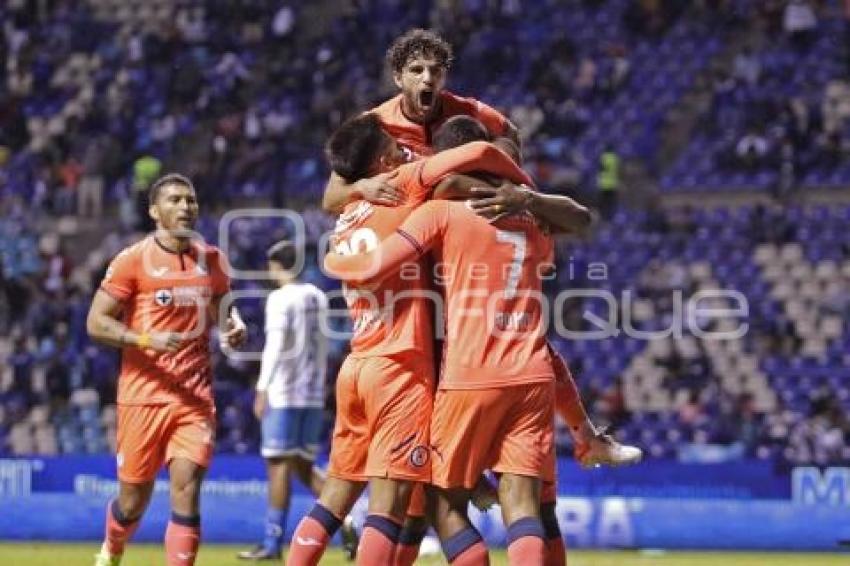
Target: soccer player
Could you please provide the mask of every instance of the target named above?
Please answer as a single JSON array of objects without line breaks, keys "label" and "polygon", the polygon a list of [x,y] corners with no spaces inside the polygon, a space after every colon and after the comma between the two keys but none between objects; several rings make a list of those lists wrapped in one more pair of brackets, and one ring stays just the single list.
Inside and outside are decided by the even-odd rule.
[{"label": "soccer player", "polygon": [[326,295],[313,284],[298,282],[296,247],[292,242],[280,241],[267,251],[268,269],[278,286],[267,298],[265,313],[266,338],[256,390],[254,413],[262,424],[262,455],[266,461],[268,477],[268,503],[264,541],[255,548],[238,554],[239,559],[264,560],[280,558],[290,497],[290,483],[293,472],[315,495],[319,494],[324,483],[324,476],[313,466],[320,444],[324,412],[328,343],[322,320],[327,318],[328,302]]},{"label": "soccer player", "polygon": [[[297,528],[288,564],[315,564],[338,525],[368,480],[370,484],[369,515],[358,555],[358,563],[379,565],[392,563],[412,484],[430,480],[428,436],[433,388],[432,330],[426,269],[412,263],[406,277],[402,272],[369,291],[346,289],[355,329],[351,354],[342,367],[337,382],[337,416],[326,485],[315,508]],[[393,208],[376,206],[364,201],[350,204],[337,223],[335,248],[347,253],[374,248],[381,239],[393,233],[411,210],[428,196],[431,187],[449,173],[483,169],[518,182],[531,182],[508,156],[495,147],[481,141],[416,162],[403,165],[406,155],[382,128],[377,116],[369,112],[345,123],[330,138],[327,151],[330,164],[341,176],[354,180],[399,166],[396,177],[405,199],[405,206]],[[301,541],[315,541],[320,544],[305,544]]]},{"label": "soccer player", "polygon": [[[400,93],[370,111],[377,114],[382,126],[405,150],[417,156],[426,156],[434,153],[433,141],[439,128],[455,116],[470,116],[482,123],[495,143],[510,141],[520,148],[518,128],[495,109],[473,98],[461,97],[446,90],[445,86],[453,56],[451,45],[433,31],[412,29],[398,37],[387,50],[386,59]],[[637,461],[635,450],[625,450],[610,437],[597,431],[579,397],[575,397],[568,424],[576,444],[576,457],[583,466],[632,464]],[[323,208],[338,213],[351,201],[364,199],[377,204],[396,205],[403,201],[393,171],[389,171],[351,182],[335,172],[331,174],[323,199]],[[508,182],[493,186],[473,186],[471,205],[474,210],[489,219],[505,213],[529,210],[551,223],[553,219],[549,202],[542,199],[538,192],[518,189],[515,184]]]},{"label": "soccer player", "polygon": [[[385,131],[398,141],[405,150],[419,157],[433,154],[432,136],[446,120],[457,115],[470,115],[483,123],[493,138],[507,137],[519,144],[518,130],[508,119],[491,107],[472,98],[463,98],[444,89],[453,54],[451,46],[437,34],[423,29],[413,29],[398,37],[388,49],[386,57],[394,82],[401,93],[369,111],[377,115]],[[396,184],[392,183],[394,172],[387,172],[350,182],[334,171],[329,181],[323,199],[323,207],[328,211],[338,213],[351,201],[364,199],[377,204],[394,205],[403,200]]]},{"label": "soccer player", "polygon": [[165,463],[168,467],[171,489],[171,517],[165,535],[166,562],[170,565],[194,565],[200,539],[200,516],[199,501],[201,482],[214,450],[215,410],[212,394],[212,371],[208,344],[212,326],[219,323],[221,345],[236,346],[245,340],[246,328],[234,308],[224,317],[219,317],[220,302],[230,288],[223,255],[217,248],[198,242],[192,237],[199,210],[195,189],[188,177],[170,173],[154,182],[149,190],[149,214],[156,225],[156,232],[121,252],[111,264],[93,300],[87,319],[87,332],[94,341],[121,349],[122,360],[118,386],[117,462],[120,494],[107,505],[105,538],[95,562],[96,566],[114,566],[120,564],[126,542],[134,533],[150,500],[156,475]]},{"label": "soccer player", "polygon": [[433,484],[438,487],[436,527],[448,560],[453,564],[479,564],[486,556],[486,548],[466,515],[470,493],[487,467],[500,474],[499,497],[508,534],[510,564],[543,564],[544,534],[539,511],[540,484],[552,439],[553,395],[552,363],[544,333],[541,277],[551,266],[553,248],[551,238],[542,231],[530,214],[507,216],[491,224],[461,202],[431,201],[415,210],[395,233],[373,251],[357,255],[327,254],[324,266],[329,273],[359,285],[373,283],[398,270],[401,265],[435,247],[440,263],[451,272],[445,281],[447,330],[443,372],[434,404],[431,431]]}]

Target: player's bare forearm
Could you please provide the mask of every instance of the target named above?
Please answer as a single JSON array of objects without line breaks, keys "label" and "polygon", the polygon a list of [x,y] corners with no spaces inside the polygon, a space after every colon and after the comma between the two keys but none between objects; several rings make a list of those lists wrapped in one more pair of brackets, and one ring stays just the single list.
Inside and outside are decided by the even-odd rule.
[{"label": "player's bare forearm", "polygon": [[428,186],[435,184],[451,173],[467,173],[475,171],[482,171],[506,178],[518,183],[532,184],[531,179],[517,165],[510,156],[492,144],[485,142],[477,141],[444,151],[426,160],[421,172],[421,178],[423,183]]},{"label": "player's bare forearm", "polygon": [[137,345],[139,337],[137,333],[132,331],[122,322],[117,319],[121,316],[122,304],[107,293],[99,290],[94,298],[87,317],[87,333],[93,341],[106,346],[119,348],[129,345]]},{"label": "player's bare forearm", "polygon": [[546,194],[535,191],[529,189],[528,204],[528,210],[547,225],[552,233],[572,233],[583,234],[589,229],[593,222],[593,215],[589,209],[567,196]]},{"label": "player's bare forearm", "polygon": [[475,197],[472,188],[490,185],[491,186],[496,186],[491,183],[480,178],[474,176],[463,174],[455,174],[447,176],[435,186],[432,195],[434,199],[443,200],[463,200]]}]

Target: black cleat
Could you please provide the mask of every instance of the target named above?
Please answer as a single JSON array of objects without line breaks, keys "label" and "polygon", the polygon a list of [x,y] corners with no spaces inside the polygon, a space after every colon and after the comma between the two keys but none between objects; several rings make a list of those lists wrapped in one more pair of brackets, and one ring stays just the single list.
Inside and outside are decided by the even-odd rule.
[{"label": "black cleat", "polygon": [[281,553],[279,549],[276,553],[262,545],[259,545],[250,550],[242,551],[237,554],[237,558],[244,560],[258,561],[265,560],[281,560]]},{"label": "black cleat", "polygon": [[354,561],[356,557],[359,543],[359,535],[355,527],[352,517],[350,515],[345,517],[345,518],[340,529],[343,550],[346,554],[347,560]]}]

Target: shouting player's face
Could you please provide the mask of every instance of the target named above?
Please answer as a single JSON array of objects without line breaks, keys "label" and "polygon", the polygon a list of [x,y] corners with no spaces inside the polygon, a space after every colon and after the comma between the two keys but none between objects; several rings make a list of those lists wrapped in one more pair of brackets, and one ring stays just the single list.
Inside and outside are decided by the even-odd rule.
[{"label": "shouting player's face", "polygon": [[438,103],[438,96],[445,86],[446,74],[446,68],[436,60],[430,57],[423,56],[409,59],[400,72],[393,73],[395,84],[402,90],[403,100],[403,109],[409,118],[424,123],[432,120],[436,117],[439,110]]},{"label": "shouting player's face", "polygon": [[156,200],[150,207],[150,215],[157,224],[158,228],[175,233],[193,230],[198,217],[199,207],[194,189],[179,183],[164,185],[160,190]]}]

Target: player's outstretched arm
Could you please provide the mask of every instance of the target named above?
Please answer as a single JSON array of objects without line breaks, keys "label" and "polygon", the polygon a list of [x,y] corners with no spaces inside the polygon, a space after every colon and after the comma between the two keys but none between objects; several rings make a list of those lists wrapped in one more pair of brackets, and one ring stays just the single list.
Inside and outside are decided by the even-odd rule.
[{"label": "player's outstretched arm", "polygon": [[526,209],[548,226],[552,233],[585,233],[593,221],[593,215],[590,210],[569,197],[541,193],[526,186],[516,186],[510,183],[503,183],[497,187],[488,186],[481,184],[470,189],[472,198],[470,205],[475,212],[487,218],[495,218],[503,214]]},{"label": "player's outstretched arm", "polygon": [[527,174],[519,168],[512,158],[492,144],[481,141],[476,141],[454,148],[443,151],[438,154],[427,159],[422,168],[421,175],[421,181],[426,186],[435,185],[448,175],[454,173],[465,173],[475,171],[484,171],[500,177],[522,184],[534,184]]},{"label": "player's outstretched arm", "polygon": [[395,233],[381,242],[378,247],[366,253],[344,254],[331,251],[324,257],[324,269],[328,275],[356,285],[370,285],[381,281],[393,273],[397,273],[403,264],[417,258],[427,252],[442,235],[447,227],[449,210],[446,202],[432,201],[421,206],[412,213]]},{"label": "player's outstretched arm", "polygon": [[325,189],[322,202],[322,207],[325,211],[336,214],[341,213],[347,204],[356,200],[364,199],[375,204],[390,206],[397,206],[403,201],[402,196],[398,189],[392,182],[396,172],[383,173],[370,178],[363,179],[350,183],[336,173],[332,172]]},{"label": "player's outstretched arm", "polygon": [[393,273],[398,271],[405,262],[416,259],[420,252],[404,237],[396,233],[387,238],[375,249],[369,252],[353,255],[345,255],[331,251],[324,257],[324,269],[328,275],[355,285],[370,285],[378,283]]},{"label": "player's outstretched arm", "polygon": [[104,345],[118,348],[129,347],[147,348],[159,351],[165,351],[176,352],[180,347],[184,339],[182,334],[170,332],[138,333],[129,329],[120,319],[123,306],[122,303],[103,290],[98,290],[93,299],[87,319],[87,332],[92,340]]}]

